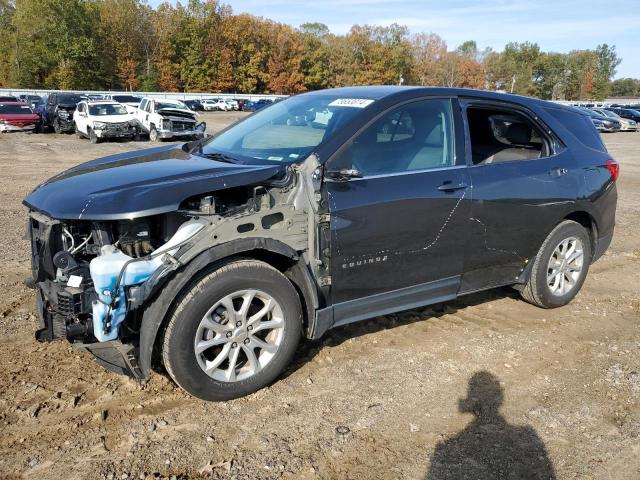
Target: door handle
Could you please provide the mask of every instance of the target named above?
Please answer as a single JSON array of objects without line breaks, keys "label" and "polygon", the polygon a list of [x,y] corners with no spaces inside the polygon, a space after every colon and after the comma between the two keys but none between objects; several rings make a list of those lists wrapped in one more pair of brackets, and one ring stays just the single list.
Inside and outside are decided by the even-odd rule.
[{"label": "door handle", "polygon": [[562,176],[568,173],[568,169],[559,167],[557,167],[552,169],[547,173],[552,176]]},{"label": "door handle", "polygon": [[467,184],[466,183],[462,183],[454,184],[450,181],[445,181],[443,184],[436,188],[440,191],[450,192],[454,191],[467,188]]}]

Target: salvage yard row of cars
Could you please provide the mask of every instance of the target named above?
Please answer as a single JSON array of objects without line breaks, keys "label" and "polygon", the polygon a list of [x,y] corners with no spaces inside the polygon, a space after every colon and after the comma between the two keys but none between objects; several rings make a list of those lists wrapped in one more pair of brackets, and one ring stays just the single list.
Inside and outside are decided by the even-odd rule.
[{"label": "salvage yard row of cars", "polygon": [[621,131],[638,131],[640,119],[640,110],[625,106],[616,105],[600,107],[590,107],[579,105],[575,106],[588,114],[597,130],[601,132],[610,133]]},{"label": "salvage yard row of cars", "polygon": [[142,98],[132,95],[121,94],[105,95],[83,95],[61,92],[53,92],[44,97],[36,95],[8,96],[0,96],[0,132],[13,131],[23,131],[42,132],[52,130],[56,133],[74,133],[81,138],[87,138],[94,144],[106,139],[128,138],[137,140],[147,136],[152,141],[159,141],[165,139],[197,139],[205,137],[206,123],[198,121],[198,111],[224,111],[241,110],[255,111],[273,102],[266,100],[252,102],[222,99],[194,100],[181,101],[177,100]]}]

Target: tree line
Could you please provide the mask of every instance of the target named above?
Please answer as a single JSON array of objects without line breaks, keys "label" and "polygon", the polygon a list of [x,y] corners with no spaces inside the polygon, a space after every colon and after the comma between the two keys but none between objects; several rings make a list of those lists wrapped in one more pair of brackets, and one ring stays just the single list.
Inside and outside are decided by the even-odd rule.
[{"label": "tree line", "polygon": [[349,85],[388,84],[410,84],[493,89],[549,99],[605,99],[618,84],[611,81],[620,62],[614,47],[603,43],[595,48],[562,53],[544,52],[535,42],[508,43],[501,52],[490,49],[480,50],[472,39],[453,49],[435,33],[410,33],[407,27],[396,24],[388,26],[354,25],[346,35],[336,35],[322,23],[305,23],[298,28],[247,14],[234,14],[230,6],[215,0],[191,0],[173,5],[166,2],[154,9],[143,0],[0,0],[0,87],[102,90],[225,92],[292,94],[302,91]]}]

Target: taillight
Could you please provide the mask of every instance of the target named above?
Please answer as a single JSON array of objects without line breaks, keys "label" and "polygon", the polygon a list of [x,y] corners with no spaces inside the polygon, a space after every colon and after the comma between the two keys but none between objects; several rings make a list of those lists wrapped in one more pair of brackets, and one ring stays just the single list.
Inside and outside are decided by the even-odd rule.
[{"label": "taillight", "polygon": [[619,169],[620,171],[619,165],[615,160],[611,159],[610,159],[605,162],[605,165],[609,172],[610,172],[611,178],[614,182],[618,179],[619,173]]}]

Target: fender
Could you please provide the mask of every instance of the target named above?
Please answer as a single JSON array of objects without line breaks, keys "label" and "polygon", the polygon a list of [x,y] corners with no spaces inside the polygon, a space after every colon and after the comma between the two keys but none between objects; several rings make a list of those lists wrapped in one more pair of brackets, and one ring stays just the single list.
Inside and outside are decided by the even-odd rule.
[{"label": "fender", "polygon": [[[261,237],[248,237],[220,244],[204,251],[179,270],[162,286],[143,311],[140,332],[138,360],[142,378],[148,378],[151,368],[153,350],[158,332],[173,304],[176,299],[198,274],[209,266],[216,262],[234,255],[255,251],[271,252],[288,258],[297,262],[289,277],[305,297],[306,310],[314,312],[318,304],[317,290],[312,287],[315,283],[298,252],[282,242],[273,239]],[[311,323],[313,317],[308,317]]]}]

